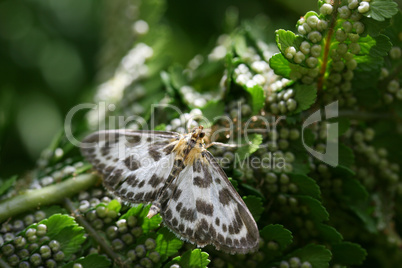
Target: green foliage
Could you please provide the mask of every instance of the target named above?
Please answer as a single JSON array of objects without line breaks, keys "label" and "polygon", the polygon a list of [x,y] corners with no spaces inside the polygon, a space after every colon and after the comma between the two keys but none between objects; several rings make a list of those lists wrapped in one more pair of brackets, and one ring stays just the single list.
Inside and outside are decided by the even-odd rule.
[{"label": "green foliage", "polygon": [[184,242],[179,239],[171,232],[165,227],[166,228],[161,228],[157,233],[156,243],[156,247],[155,250],[161,254],[161,257],[162,261],[167,259],[169,257],[177,253],[178,250],[182,247],[183,243]]},{"label": "green foliage", "polygon": [[351,266],[352,265],[361,265],[366,257],[367,256],[367,252],[359,245],[354,243],[346,242],[341,242],[343,243],[333,244],[331,250],[333,254],[333,262],[343,265]]},{"label": "green foliage", "polygon": [[398,7],[397,9],[398,4],[391,0],[374,0],[370,5],[370,10],[366,13],[364,15],[378,21],[383,21],[388,18],[390,18],[395,15],[398,11]]},{"label": "green foliage", "polygon": [[63,268],[73,268],[76,263],[80,264],[84,267],[89,266],[93,267],[106,268],[111,266],[111,261],[106,257],[101,255],[95,254],[91,254],[86,257],[82,257],[78,259],[63,266]]},{"label": "green foliage", "polygon": [[15,175],[3,181],[0,181],[0,195],[2,195],[7,192],[10,188],[11,187],[13,186],[16,181],[18,176]]},{"label": "green foliage", "polygon": [[265,94],[263,89],[259,85],[255,85],[251,87],[247,87],[246,85],[246,90],[251,96],[251,105],[253,112],[253,114],[257,114],[263,108],[265,101]]},{"label": "green foliage", "polygon": [[284,250],[291,244],[293,239],[292,234],[289,230],[285,229],[282,225],[274,224],[276,225],[268,225],[263,228],[260,232],[261,237],[266,241],[274,241],[278,243],[279,245],[281,250]]},{"label": "green foliage", "polygon": [[299,257],[302,262],[308,261],[311,264],[313,268],[322,268],[329,267],[329,263],[331,259],[331,252],[323,246],[310,244],[306,246],[291,253],[291,256]]},{"label": "green foliage", "polygon": [[205,252],[203,252],[199,249],[193,249],[195,250],[190,250],[186,252],[181,256],[175,257],[171,263],[170,264],[176,263],[180,265],[181,267],[202,268],[206,268],[210,261],[208,258],[208,254]]},{"label": "green foliage", "polygon": [[243,199],[249,210],[253,216],[256,222],[257,221],[258,221],[263,211],[264,210],[263,205],[261,198],[255,196],[249,195],[251,196],[247,196],[243,197]]},{"label": "green foliage", "polygon": [[248,135],[246,139],[245,137],[242,142],[242,146],[241,147],[237,149],[238,159],[238,161],[241,161],[248,157],[248,156],[256,151],[259,147],[263,140],[261,135],[257,134],[250,134],[252,135]]}]

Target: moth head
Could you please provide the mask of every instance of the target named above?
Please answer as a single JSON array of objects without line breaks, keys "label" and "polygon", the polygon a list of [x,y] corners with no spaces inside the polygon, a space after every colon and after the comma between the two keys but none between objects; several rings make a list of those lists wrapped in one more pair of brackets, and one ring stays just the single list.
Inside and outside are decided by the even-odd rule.
[{"label": "moth head", "polygon": [[205,137],[205,132],[203,130],[203,126],[201,126],[194,128],[192,131],[192,138],[193,138],[197,140],[197,139],[201,139]]}]

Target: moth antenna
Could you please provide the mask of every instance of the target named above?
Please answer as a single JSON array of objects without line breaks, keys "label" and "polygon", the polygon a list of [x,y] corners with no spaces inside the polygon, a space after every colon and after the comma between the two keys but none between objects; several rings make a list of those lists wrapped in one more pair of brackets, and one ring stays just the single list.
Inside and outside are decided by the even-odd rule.
[{"label": "moth antenna", "polygon": [[209,144],[205,147],[207,148],[212,147],[210,146],[216,145],[224,147],[235,148],[241,147],[247,144],[238,145],[236,144],[227,144],[219,142],[213,142]]}]

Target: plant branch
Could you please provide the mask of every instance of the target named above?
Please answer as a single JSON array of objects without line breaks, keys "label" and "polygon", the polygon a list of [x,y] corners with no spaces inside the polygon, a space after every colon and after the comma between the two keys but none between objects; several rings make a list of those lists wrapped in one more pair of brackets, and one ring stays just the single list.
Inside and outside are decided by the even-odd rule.
[{"label": "plant branch", "polygon": [[86,189],[95,183],[99,177],[93,174],[81,174],[77,176],[53,185],[36,190],[29,190],[24,193],[5,200],[0,203],[0,222],[1,222],[13,216],[36,208],[42,206],[62,202],[64,198],[75,194]]},{"label": "plant branch", "polygon": [[11,266],[9,266],[9,264],[5,262],[1,257],[0,260],[0,267],[7,268],[11,268]]},{"label": "plant branch", "polygon": [[320,71],[320,73],[317,84],[317,91],[319,95],[322,90],[324,85],[324,81],[325,73],[327,68],[329,53],[330,53],[331,39],[334,33],[334,30],[335,24],[337,20],[337,15],[338,11],[339,1],[334,1],[333,10],[328,32],[326,37],[324,51],[322,65]]}]

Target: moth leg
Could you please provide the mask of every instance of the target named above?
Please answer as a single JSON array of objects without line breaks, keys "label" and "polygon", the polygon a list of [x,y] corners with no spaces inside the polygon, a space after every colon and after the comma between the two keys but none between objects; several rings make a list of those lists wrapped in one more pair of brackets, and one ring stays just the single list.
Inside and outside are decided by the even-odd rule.
[{"label": "moth leg", "polygon": [[154,216],[159,213],[161,206],[159,202],[153,202],[147,215],[147,216],[149,219],[153,217]]}]

